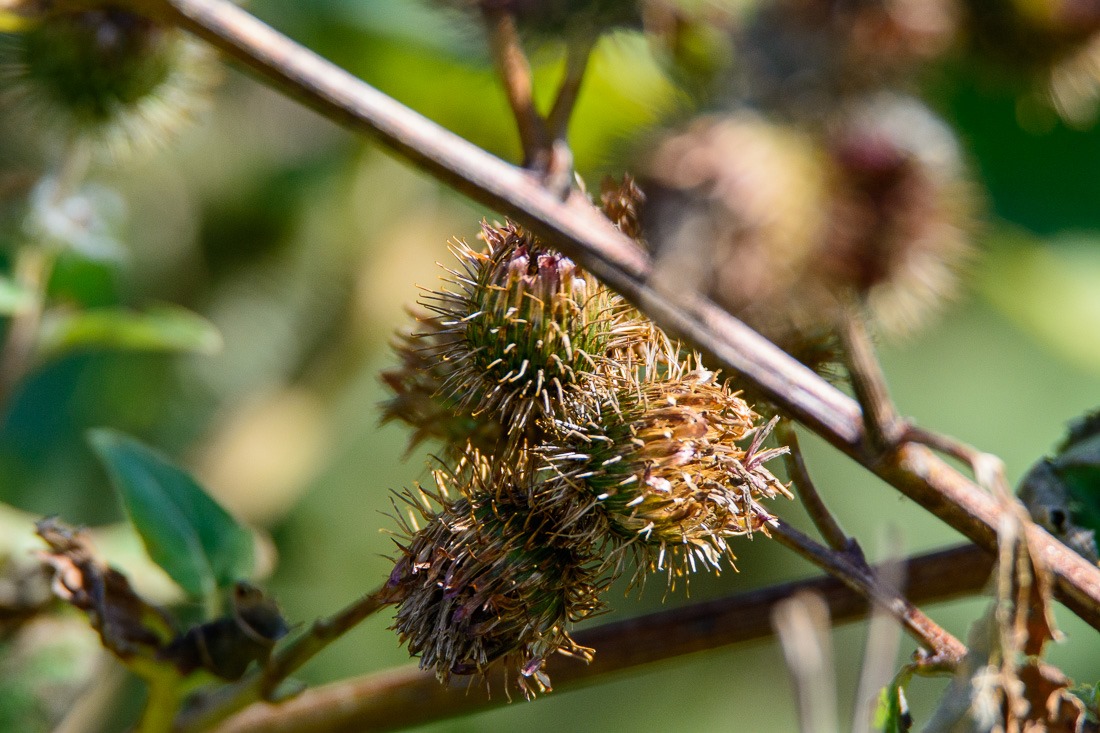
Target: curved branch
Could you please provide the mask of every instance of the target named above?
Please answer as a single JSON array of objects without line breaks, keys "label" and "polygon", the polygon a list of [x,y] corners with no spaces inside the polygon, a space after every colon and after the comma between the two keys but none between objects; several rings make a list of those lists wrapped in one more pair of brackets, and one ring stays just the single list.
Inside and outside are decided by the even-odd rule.
[{"label": "curved branch", "polygon": [[[265,25],[227,0],[130,0],[138,10],[153,11],[204,38],[278,88],[335,121],[372,136],[381,144],[477,201],[511,217],[556,246],[633,303],[661,327],[700,349],[719,366],[735,372],[773,403],[986,550],[995,551],[999,508],[993,498],[922,446],[907,444],[878,450],[868,445],[858,404],[706,298],[682,292],[664,292],[651,285],[649,258],[620,233],[579,193],[562,202],[530,175],[500,160],[404,106]],[[1092,627],[1100,629],[1100,571],[1040,528],[1030,526],[1027,539],[1054,571],[1057,597]]]},{"label": "curved branch", "polygon": [[[786,584],[616,622],[577,632],[577,642],[599,649],[592,664],[557,656],[550,671],[557,691],[589,684],[604,676],[664,660],[732,644],[768,638],[774,633],[770,619],[773,606],[801,591],[818,592],[826,601],[834,624],[862,619],[869,609],[866,598],[834,578],[821,577]],[[404,667],[315,688],[279,705],[257,704],[226,722],[217,733],[341,733],[366,730],[379,731],[415,726],[503,704],[507,700],[497,679],[490,696],[461,682],[442,686],[432,674],[410,667]],[[905,593],[915,603],[940,601],[976,592],[985,585],[994,559],[970,544],[911,558],[908,563]]]}]

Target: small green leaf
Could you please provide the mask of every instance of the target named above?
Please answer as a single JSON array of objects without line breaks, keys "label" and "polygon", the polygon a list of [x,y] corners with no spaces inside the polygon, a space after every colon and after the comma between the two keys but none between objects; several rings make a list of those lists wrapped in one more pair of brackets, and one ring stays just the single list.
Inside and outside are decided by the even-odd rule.
[{"label": "small green leaf", "polygon": [[5,277],[0,277],[0,316],[12,316],[32,306],[35,300],[35,296],[32,291],[12,279]]},{"label": "small green leaf", "polygon": [[39,337],[38,355],[41,360],[49,360],[79,349],[110,349],[211,354],[221,348],[222,342],[220,334],[214,325],[205,319],[185,309],[173,306],[160,306],[143,312],[137,312],[115,308],[97,309],[67,313],[51,313],[43,322]]},{"label": "small green leaf", "polygon": [[130,437],[108,429],[97,429],[90,432],[90,442],[107,469],[127,514],[141,537],[151,558],[159,565],[193,598],[210,598],[217,590],[249,575],[253,560],[253,546],[250,532],[240,525],[202,489],[190,475],[160,454]]},{"label": "small green leaf", "polygon": [[896,681],[883,688],[875,715],[874,724],[883,733],[908,733],[912,726],[912,720],[902,686]]}]

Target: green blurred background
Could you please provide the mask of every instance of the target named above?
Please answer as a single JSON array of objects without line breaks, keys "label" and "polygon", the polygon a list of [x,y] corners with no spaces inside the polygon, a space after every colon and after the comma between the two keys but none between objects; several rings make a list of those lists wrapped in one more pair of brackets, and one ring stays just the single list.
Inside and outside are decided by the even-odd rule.
[{"label": "green blurred background", "polygon": [[[390,492],[426,478],[426,452],[405,456],[406,432],[399,426],[379,427],[380,371],[394,362],[387,343],[422,287],[436,285],[450,236],[473,237],[481,217],[494,215],[231,69],[207,118],[171,151],[146,162],[94,171],[94,179],[118,190],[126,203],[125,258],[116,264],[63,259],[51,285],[54,297],[86,305],[175,302],[202,313],[220,328],[226,345],[217,356],[180,358],[114,353],[76,354],[33,374],[18,391],[0,427],[0,500],[28,511],[95,526],[121,518],[112,491],[83,438],[87,428],[104,425],[131,432],[188,464],[235,513],[270,529],[279,558],[268,585],[292,621],[308,621],[378,584],[389,572]],[[959,133],[990,214],[964,297],[941,322],[911,342],[882,345],[884,366],[902,413],[1003,457],[1013,482],[1060,438],[1065,422],[1100,402],[1100,129],[1072,130],[1052,118],[1026,132],[1018,122],[1017,89],[964,63],[947,63],[927,80],[926,97]],[[250,6],[257,15],[420,112],[509,161],[519,157],[513,124],[476,32],[417,3],[353,0],[262,0]],[[429,728],[436,731],[795,730],[795,707],[780,650],[771,642],[718,650],[621,676],[598,686],[553,694]],[[685,100],[663,75],[642,38],[621,33],[601,43],[572,128],[578,170],[593,187],[605,172],[620,173],[629,140],[680,108]],[[885,525],[899,528],[908,553],[958,542],[957,534],[816,439],[805,439],[811,470],[841,521],[876,558]],[[409,662],[382,613],[309,665],[301,677],[317,683]],[[760,539],[736,544],[739,571],[692,578],[691,600],[710,598],[814,574],[808,565]],[[1051,660],[1081,682],[1100,679],[1100,636],[1059,607],[1056,615],[1068,638],[1052,650]],[[834,631],[840,710],[849,717],[866,633],[862,623]],[[961,636],[987,603],[975,599],[931,607],[933,617]],[[662,606],[663,587],[655,582],[639,597],[615,593],[611,618],[636,615]],[[0,141],[0,167],[14,170],[36,164],[15,131]],[[910,690],[918,722],[927,715],[944,682],[918,679]],[[534,56],[543,89],[559,75],[560,50],[550,45]],[[800,514],[793,504],[775,508],[784,517]],[[678,591],[665,605],[690,602]],[[914,648],[904,639],[899,662]]]}]

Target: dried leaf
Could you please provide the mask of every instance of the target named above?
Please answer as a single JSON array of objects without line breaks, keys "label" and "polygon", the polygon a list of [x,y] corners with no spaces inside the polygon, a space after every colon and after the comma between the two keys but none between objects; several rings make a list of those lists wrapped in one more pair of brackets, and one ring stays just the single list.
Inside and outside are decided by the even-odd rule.
[{"label": "dried leaf", "polygon": [[145,602],[135,593],[124,575],[97,562],[84,532],[76,530],[50,518],[37,523],[37,533],[51,548],[42,554],[44,560],[54,571],[53,589],[56,595],[86,613],[93,628],[99,633],[104,647],[126,662],[142,659],[155,659],[160,651],[176,634],[173,621],[165,612]]},{"label": "dried leaf", "polygon": [[181,633],[177,632],[174,620],[161,609],[146,602],[135,593],[124,575],[99,563],[96,559],[85,534],[53,519],[46,519],[38,524],[38,533],[51,548],[43,554],[46,563],[54,569],[54,591],[59,597],[85,612],[92,626],[100,635],[103,646],[129,665],[153,663],[154,667],[143,666],[142,671],[170,668],[181,677],[187,677],[201,669],[225,680],[238,680],[253,662],[266,663],[276,642],[288,632],[288,626],[274,602],[253,586],[243,583],[235,585],[231,614],[192,627]]}]

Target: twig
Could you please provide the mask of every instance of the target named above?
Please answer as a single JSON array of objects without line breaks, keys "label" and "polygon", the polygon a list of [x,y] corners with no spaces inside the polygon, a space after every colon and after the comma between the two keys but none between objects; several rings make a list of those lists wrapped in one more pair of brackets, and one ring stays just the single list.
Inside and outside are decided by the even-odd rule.
[{"label": "twig", "polygon": [[[881,690],[895,674],[896,661],[901,639],[900,629],[894,619],[880,606],[876,606],[871,613],[853,714],[853,733],[871,733],[874,715]],[[875,570],[875,578],[885,586],[899,592],[904,584],[905,565],[902,561],[902,539],[895,525],[888,525],[883,535],[886,558]]]},{"label": "twig", "polygon": [[550,164],[550,137],[544,120],[538,112],[535,104],[531,69],[517,30],[514,16],[509,12],[494,8],[486,8],[484,12],[485,22],[490,41],[490,48],[510,106],[516,119],[520,139],[524,154],[524,166],[534,170],[544,171]]},{"label": "twig", "polygon": [[877,357],[861,311],[854,303],[846,303],[842,310],[839,333],[847,368],[854,393],[862,409],[864,424],[871,450],[876,453],[883,452],[899,444],[900,421],[890,396],[884,375]]},{"label": "twig", "polygon": [[896,618],[905,630],[918,641],[932,651],[935,659],[948,665],[962,658],[967,648],[957,639],[929,618],[898,590],[877,578],[870,567],[847,554],[829,550],[780,520],[778,526],[768,529],[776,540],[847,585],[853,590],[878,604]]},{"label": "twig", "polygon": [[[409,109],[266,26],[228,0],[131,0],[140,8],[155,7],[166,19],[198,34],[276,86],[335,121],[374,136],[380,143],[482,204],[511,217],[545,239],[631,301],[663,329],[700,349],[715,365],[736,373],[753,389],[989,552],[995,552],[999,509],[994,499],[924,448],[912,444],[870,455],[864,446],[864,429],[857,404],[706,298],[688,293],[661,293],[649,285],[650,259],[577,192],[564,202],[527,173],[505,163]],[[1029,542],[1049,563],[1056,577],[1056,597],[1094,628],[1100,628],[1100,571],[1042,530],[1034,527],[1027,529]]]},{"label": "twig", "polygon": [[219,689],[198,701],[177,718],[173,731],[205,731],[238,711],[259,700],[268,698],[278,685],[327,646],[374,613],[397,600],[393,590],[384,585],[378,589],[364,596],[333,616],[316,621],[309,630],[277,651],[263,669],[248,675],[238,682]]},{"label": "twig", "polygon": [[979,485],[1002,494],[1011,494],[1005,473],[1004,464],[997,456],[981,451],[955,438],[907,423],[902,428],[902,440],[921,444],[954,458],[970,466]]},{"label": "twig", "polygon": [[571,37],[567,43],[564,76],[551,109],[547,117],[547,127],[552,140],[566,140],[568,127],[582,84],[589,60],[596,41],[596,35],[590,37]]},{"label": "twig", "polygon": [[908,442],[918,443],[969,465],[979,485],[985,488],[1002,492],[1010,492],[1005,474],[1003,462],[994,455],[981,451],[952,437],[922,428],[900,418],[890,397],[885,377],[874,351],[874,347],[859,309],[853,304],[848,304],[843,314],[840,332],[853,389],[861,406],[872,449],[876,451],[887,451],[892,447]]},{"label": "twig", "polygon": [[[728,645],[771,637],[770,612],[776,604],[801,591],[815,592],[825,599],[834,625],[863,618],[869,609],[866,598],[832,577],[818,577],[637,617],[577,632],[577,642],[598,650],[594,661],[589,665],[564,657],[555,658],[550,670],[557,693],[628,669]],[[498,686],[489,697],[480,689],[467,690],[464,683],[442,684],[431,674],[410,666],[314,688],[278,705],[256,704],[223,724],[217,733],[348,733],[366,730],[382,731],[419,725],[502,705],[506,701]],[[971,544],[908,559],[906,593],[915,603],[929,603],[974,593],[983,587],[991,571],[993,558]]]},{"label": "twig", "polygon": [[791,421],[782,418],[776,426],[776,435],[779,443],[788,446],[789,450],[784,456],[785,465],[790,479],[799,495],[802,505],[827,544],[835,550],[843,552],[860,552],[857,543],[844,532],[818,492],[805,464],[804,457],[801,451],[796,431]]}]

